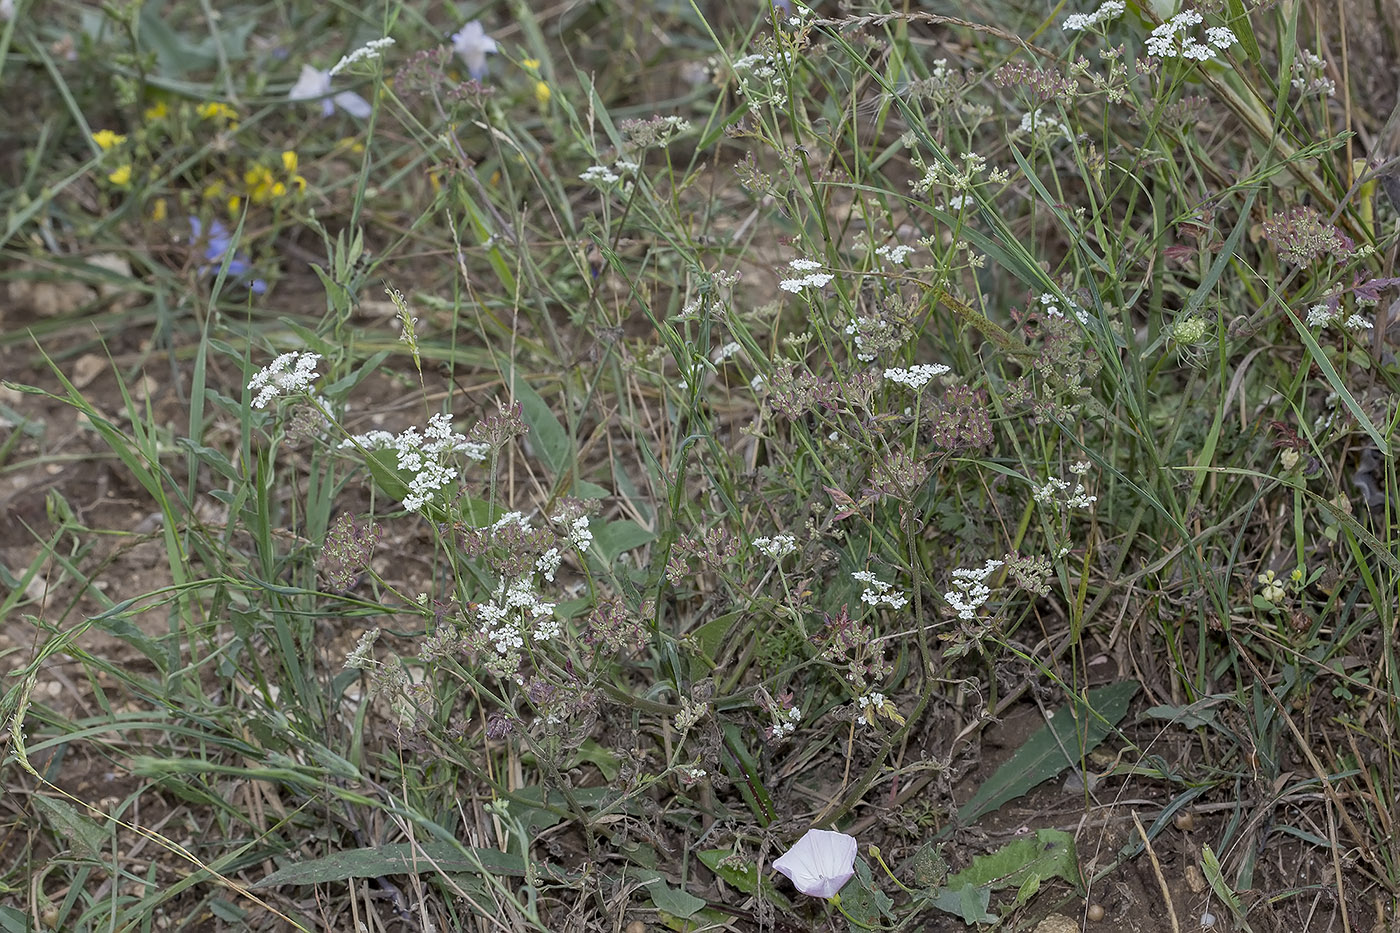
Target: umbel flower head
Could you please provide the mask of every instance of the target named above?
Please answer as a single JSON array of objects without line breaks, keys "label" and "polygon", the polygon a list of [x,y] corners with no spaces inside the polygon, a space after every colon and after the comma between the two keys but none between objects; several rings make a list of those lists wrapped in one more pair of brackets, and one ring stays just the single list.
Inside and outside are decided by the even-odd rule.
[{"label": "umbel flower head", "polygon": [[857,842],[854,837],[840,832],[815,829],[810,829],[785,853],[773,863],[775,869],[790,879],[799,891],[812,897],[831,898],[854,876],[854,862],[857,851]]}]

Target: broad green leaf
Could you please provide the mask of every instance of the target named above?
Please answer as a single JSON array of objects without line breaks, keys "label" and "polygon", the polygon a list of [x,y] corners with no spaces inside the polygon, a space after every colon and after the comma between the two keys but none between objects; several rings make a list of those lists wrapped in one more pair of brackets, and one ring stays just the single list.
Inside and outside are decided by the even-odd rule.
[{"label": "broad green leaf", "polygon": [[943,889],[931,902],[934,907],[945,912],[959,917],[968,925],[995,923],[998,918],[987,911],[990,901],[990,888],[968,884],[956,889],[950,888]]},{"label": "broad green leaf", "polygon": [[742,893],[752,895],[758,890],[759,878],[753,862],[746,860],[738,861],[733,858],[734,852],[729,849],[702,850],[698,855],[702,863],[722,879]]},{"label": "broad green leaf", "polygon": [[723,880],[742,893],[752,895],[761,890],[763,897],[786,912],[792,910],[792,903],[786,896],[779,892],[769,879],[759,877],[755,864],[750,860],[736,860],[732,849],[701,850],[697,855],[702,863]]},{"label": "broad green leaf", "polygon": [[1183,706],[1157,705],[1142,712],[1143,716],[1167,721],[1171,723],[1188,729],[1192,729],[1214,725],[1216,720],[1216,712],[1213,708],[1205,707],[1198,709],[1194,709],[1189,706]]},{"label": "broad green leaf", "polygon": [[915,886],[922,888],[931,888],[941,885],[949,872],[949,866],[942,853],[942,844],[930,841],[925,843],[905,864],[903,874],[911,878]]},{"label": "broad green leaf", "polygon": [[646,889],[654,905],[659,909],[678,918],[686,919],[692,916],[706,906],[706,901],[682,889],[673,888],[666,884],[664,880],[657,878],[646,885]]},{"label": "broad green leaf", "polygon": [[1102,743],[1112,729],[1126,714],[1129,702],[1140,687],[1136,681],[1126,681],[1089,690],[1086,711],[1084,700],[1077,697],[1070,704],[1055,711],[1045,726],[1029,737],[1021,748],[991,776],[959,810],[957,816],[961,824],[968,825],[1081,761],[1082,757]]},{"label": "broad green leaf", "polygon": [[852,933],[862,933],[873,928],[879,928],[883,921],[892,919],[893,900],[876,885],[869,867],[863,858],[858,858],[854,864],[856,875],[842,887],[840,894],[842,910],[850,919]]},{"label": "broad green leaf", "polygon": [[526,381],[518,371],[512,371],[512,394],[521,405],[522,417],[530,430],[529,439],[535,453],[556,478],[566,474],[573,465],[573,446],[570,438],[550,407]]},{"label": "broad green leaf", "polygon": [[[319,858],[299,862],[280,869],[252,886],[258,888],[291,885],[311,885],[356,878],[428,873],[439,871],[479,874],[486,872],[514,877],[525,877],[526,865],[520,856],[489,848],[465,848],[438,841],[421,844],[401,843],[343,851]],[[534,863],[532,867],[540,876],[557,881],[569,880],[567,872],[545,863]]]},{"label": "broad green leaf", "polygon": [[607,781],[612,782],[616,777],[620,766],[617,754],[612,750],[602,745],[592,738],[585,740],[574,753],[574,764],[585,761],[593,764],[600,770]]},{"label": "broad green leaf", "polygon": [[5,906],[0,906],[0,930],[4,933],[29,933],[30,929],[27,915],[16,908]]},{"label": "broad green leaf", "polygon": [[57,833],[70,844],[77,855],[94,860],[101,856],[108,836],[95,821],[79,812],[75,807],[63,800],[36,794],[30,797]]},{"label": "broad green leaf", "polygon": [[620,520],[606,523],[593,529],[594,537],[593,543],[604,563],[612,565],[622,553],[651,542],[657,538],[655,534],[630,520]]},{"label": "broad green leaf", "polygon": [[993,890],[1011,887],[1022,888],[1030,877],[1042,880],[1052,877],[1061,877],[1078,889],[1082,888],[1073,836],[1059,830],[1041,829],[1032,837],[1017,839],[997,850],[975,858],[970,866],[949,879],[946,886],[956,891],[965,885],[981,886]]}]

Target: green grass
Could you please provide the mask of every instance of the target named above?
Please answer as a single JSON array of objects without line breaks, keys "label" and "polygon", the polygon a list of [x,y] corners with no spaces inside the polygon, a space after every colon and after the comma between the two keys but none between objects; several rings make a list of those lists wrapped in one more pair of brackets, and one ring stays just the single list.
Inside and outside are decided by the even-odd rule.
[{"label": "green grass", "polygon": [[[1393,510],[1397,368],[1385,332],[1397,217],[1362,160],[1385,115],[1365,107],[1380,80],[1357,63],[1400,50],[1381,16],[1352,8],[1349,33],[1298,5],[1218,4],[1173,41],[1230,25],[1210,62],[1148,55],[1157,5],[1137,5],[1083,33],[1008,0],[924,12],[875,6],[801,14],[609,1],[585,6],[354,9],[294,3],[220,10],[190,4],[26,9],[0,32],[7,109],[0,270],[7,286],[0,464],[16,539],[2,552],[6,811],[0,929],[631,929],[954,929],[996,922],[1028,931],[1050,912],[1129,923],[1368,931],[1396,909],[1395,611],[1400,573]],[[771,863],[811,826],[855,834],[860,854],[838,904],[797,894]],[[373,104],[365,119],[286,99],[304,63],[322,68],[385,34],[396,44],[332,80]],[[478,85],[444,38],[477,17],[499,45]],[[283,354],[316,354],[294,386],[258,399],[259,372]],[[368,431],[421,450],[445,414],[431,480]]]}]

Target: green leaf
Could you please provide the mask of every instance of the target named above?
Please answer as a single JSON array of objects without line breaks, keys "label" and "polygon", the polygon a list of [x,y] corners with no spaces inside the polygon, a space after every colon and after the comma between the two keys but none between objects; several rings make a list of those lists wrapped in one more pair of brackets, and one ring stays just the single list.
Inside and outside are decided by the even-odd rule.
[{"label": "green leaf", "polygon": [[931,888],[942,885],[949,872],[949,866],[942,853],[942,844],[931,841],[925,843],[905,864],[905,874],[912,878],[916,886],[923,888]]},{"label": "green leaf", "polygon": [[[334,854],[289,865],[260,880],[252,887],[263,888],[286,885],[311,885],[356,878],[429,873],[440,871],[478,874],[487,873],[517,877],[526,876],[526,864],[519,855],[488,848],[469,848],[436,841],[419,845],[400,843],[338,852]],[[544,863],[533,863],[532,868],[540,876],[557,881],[569,881],[568,872]]]},{"label": "green leaf", "polygon": [[1206,726],[1215,726],[1217,717],[1215,709],[1207,707],[1197,709],[1187,706],[1158,705],[1143,711],[1142,716],[1164,720],[1187,729],[1194,729]]},{"label": "green leaf", "polygon": [[1202,872],[1216,896],[1227,906],[1236,920],[1247,933],[1252,933],[1250,926],[1245,920],[1245,912],[1241,901],[1224,877],[1218,858],[1209,845],[1204,845],[1202,852]]},{"label": "green leaf", "polygon": [[998,918],[987,911],[990,900],[990,889],[969,884],[956,889],[948,888],[941,891],[931,902],[934,907],[945,912],[959,917],[968,925],[995,923]]},{"label": "green leaf", "polygon": [[893,901],[886,893],[874,884],[874,879],[867,863],[861,858],[857,858],[854,866],[856,875],[841,888],[840,894],[842,910],[850,919],[852,933],[860,933],[879,926],[883,920],[892,919]]},{"label": "green leaf", "polygon": [[1389,456],[1390,444],[1370,419],[1358,402],[1345,386],[1341,377],[1307,326],[1303,324],[1292,309],[1286,303],[1281,306],[1294,326],[1300,339],[1307,349],[1310,356],[1324,376],[1329,385],[1384,456]]},{"label": "green leaf", "polygon": [[58,834],[69,842],[75,853],[84,858],[96,859],[101,856],[108,836],[97,823],[80,813],[75,807],[63,800],[36,794],[31,797],[35,804]]},{"label": "green leaf", "polygon": [[779,892],[770,880],[759,876],[755,863],[750,860],[736,860],[732,849],[701,850],[697,855],[702,863],[724,881],[742,893],[752,895],[761,890],[763,898],[783,910],[791,911],[792,903],[786,896]]},{"label": "green leaf", "polygon": [[672,888],[662,879],[658,878],[647,884],[646,888],[653,904],[659,909],[678,918],[687,919],[705,907],[707,903],[704,899],[697,897],[682,889]]},{"label": "green leaf", "polygon": [[742,893],[752,895],[758,890],[759,878],[755,865],[752,861],[745,860],[737,861],[733,858],[734,852],[728,849],[701,850],[699,857],[702,863],[722,879]]},{"label": "green leaf", "polygon": [[585,740],[579,748],[574,752],[574,762],[589,762],[597,767],[609,783],[615,779],[619,771],[620,763],[617,754],[613,751],[590,738]]},{"label": "green leaf", "polygon": [[1249,17],[1241,0],[1227,0],[1228,24],[1235,34],[1249,59],[1256,67],[1260,66],[1261,54]]},{"label": "green leaf", "polygon": [[734,782],[743,798],[758,819],[761,826],[769,826],[776,817],[775,808],[763,782],[760,767],[744,743],[740,729],[731,723],[723,727],[724,740],[721,758],[726,775]]},{"label": "green leaf", "polygon": [[612,565],[622,553],[651,542],[657,538],[655,534],[630,520],[620,520],[606,523],[594,530],[594,544],[605,564]]},{"label": "green leaf", "polygon": [[0,906],[0,930],[4,933],[29,933],[30,929],[27,916],[24,912],[12,907]]},{"label": "green leaf", "polygon": [[530,429],[529,438],[535,453],[556,478],[566,474],[573,465],[573,445],[565,429],[542,398],[524,379],[518,371],[512,371],[512,394],[521,406],[523,419]]},{"label": "green leaf", "polygon": [[958,811],[958,823],[968,825],[1081,761],[1082,757],[1102,743],[1116,724],[1126,715],[1128,704],[1139,688],[1139,683],[1130,680],[1089,690],[1086,711],[1084,699],[1076,697],[1072,703],[1055,711],[1045,726],[1029,737],[1021,748],[990,777]]},{"label": "green leaf", "polygon": [[948,880],[947,887],[956,891],[965,885],[979,886],[994,890],[1010,887],[1022,888],[1033,877],[1039,882],[1051,877],[1061,877],[1078,889],[1082,888],[1073,836],[1059,830],[1043,829],[1036,832],[1035,838],[1023,838],[1015,840],[995,851],[975,858],[969,867]]}]

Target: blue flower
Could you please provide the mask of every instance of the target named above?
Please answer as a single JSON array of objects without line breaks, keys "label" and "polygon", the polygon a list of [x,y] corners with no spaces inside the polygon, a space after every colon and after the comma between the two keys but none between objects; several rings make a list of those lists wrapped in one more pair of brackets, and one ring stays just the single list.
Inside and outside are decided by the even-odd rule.
[{"label": "blue flower", "polygon": [[[244,280],[253,269],[246,255],[231,251],[231,234],[218,219],[211,222],[206,236],[202,222],[198,217],[190,216],[189,221],[192,231],[193,242],[203,245],[203,257],[206,262],[198,270],[200,275],[217,275],[221,266],[226,266],[228,277],[235,280]],[[247,286],[252,293],[262,295],[267,287],[265,280],[256,277]]]}]

